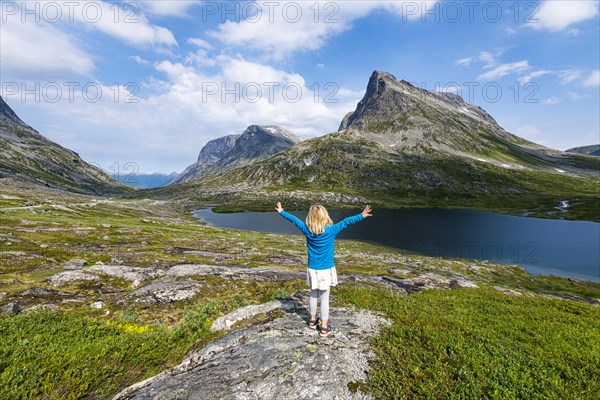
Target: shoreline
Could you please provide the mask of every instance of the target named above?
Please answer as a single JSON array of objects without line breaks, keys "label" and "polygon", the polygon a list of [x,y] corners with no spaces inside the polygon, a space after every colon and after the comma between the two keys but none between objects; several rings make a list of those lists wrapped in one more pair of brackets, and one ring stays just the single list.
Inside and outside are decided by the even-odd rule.
[{"label": "shoreline", "polygon": [[[575,279],[583,282],[600,283],[600,270],[598,277],[584,273],[571,271],[554,266],[547,265],[541,266],[525,262],[519,262],[509,258],[488,259],[482,258],[471,258],[458,255],[443,254],[442,245],[449,243],[453,245],[458,244],[460,249],[461,242],[438,243],[407,242],[407,244],[416,244],[422,250],[406,247],[384,243],[359,237],[351,238],[342,238],[338,240],[354,240],[381,246],[404,255],[411,255],[429,257],[438,257],[444,260],[457,260],[467,262],[473,261],[504,265],[517,265],[533,276],[546,276],[564,279]],[[189,213],[196,218],[209,226],[221,229],[228,229],[275,234],[298,235],[293,229],[276,231],[269,229],[248,229],[244,227],[238,227],[227,225],[223,225],[218,222],[202,219],[202,216],[197,216],[198,211],[208,211],[226,217],[238,214],[262,213],[267,214],[274,213],[274,211],[241,211],[230,213],[222,213],[213,211],[218,205],[208,204]],[[489,211],[482,211],[466,209],[452,209],[448,211],[465,212],[484,215],[489,213],[494,217],[532,218],[533,217],[522,217],[497,213]],[[335,213],[347,214],[348,210],[329,210]],[[417,210],[422,213],[426,208],[416,208],[414,209],[401,209],[405,211]],[[589,222],[596,223],[592,221],[577,221],[563,220],[564,222],[583,223]],[[394,212],[399,209],[380,209],[380,211]],[[443,210],[439,208],[431,208],[436,211]],[[533,218],[543,221],[548,219]],[[433,251],[427,251],[428,247]],[[558,274],[551,272],[559,272]]]}]

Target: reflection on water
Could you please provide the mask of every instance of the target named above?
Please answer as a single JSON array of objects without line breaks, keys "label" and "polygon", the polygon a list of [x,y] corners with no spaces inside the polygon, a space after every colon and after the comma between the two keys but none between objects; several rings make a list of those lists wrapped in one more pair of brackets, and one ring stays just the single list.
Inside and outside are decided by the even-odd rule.
[{"label": "reflection on water", "polygon": [[[498,263],[518,263],[531,273],[575,278],[600,282],[600,223],[581,221],[554,220],[514,216],[470,210],[424,209],[410,209],[390,210],[374,210],[374,216],[343,231],[338,238],[363,240],[430,256],[453,257],[482,260]],[[214,213],[208,208],[193,212],[195,216],[211,225],[228,228],[277,233],[300,234],[295,227],[275,212],[251,212],[222,214]],[[333,211],[329,214],[335,222],[355,213]],[[291,212],[303,221],[307,212]]]}]

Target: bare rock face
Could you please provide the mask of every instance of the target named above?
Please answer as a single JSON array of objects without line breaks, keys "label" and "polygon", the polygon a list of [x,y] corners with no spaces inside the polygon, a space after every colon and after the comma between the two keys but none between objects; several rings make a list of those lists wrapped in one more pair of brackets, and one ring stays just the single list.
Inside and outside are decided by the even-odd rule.
[{"label": "bare rock face", "polygon": [[170,183],[178,183],[204,175],[218,173],[261,160],[280,152],[303,140],[300,137],[280,127],[272,125],[264,126],[252,125],[247,127],[241,135],[229,135],[209,141],[201,150],[197,161],[188,167]]},{"label": "bare rock face", "polygon": [[392,120],[399,117],[410,115],[420,115],[424,104],[437,107],[438,110],[459,111],[470,119],[475,119],[488,123],[501,130],[494,119],[481,108],[467,103],[458,95],[451,93],[441,93],[431,92],[417,87],[404,80],[398,80],[390,73],[375,70],[370,77],[364,97],[358,104],[355,111],[346,115],[340,126],[340,131],[352,127],[362,130],[372,124]]},{"label": "bare rock face", "polygon": [[88,264],[87,260],[81,259],[72,259],[65,263],[63,267],[66,270],[77,270],[82,268]]},{"label": "bare rock face", "polygon": [[77,270],[69,270],[57,274],[48,279],[48,283],[52,286],[62,286],[78,281],[99,281],[99,278],[95,275]]},{"label": "bare rock face", "polygon": [[120,265],[95,265],[88,268],[87,271],[100,274],[131,281],[134,287],[138,286],[143,280],[155,278],[163,275],[165,273],[161,270],[157,270],[149,268],[132,267]]},{"label": "bare rock face", "polygon": [[168,270],[166,274],[173,277],[200,276],[218,276],[224,278],[229,278],[239,280],[253,280],[276,281],[284,281],[294,279],[304,279],[306,276],[306,271],[301,271],[287,270],[279,268],[266,267],[246,268],[198,264],[181,264],[173,267]]},{"label": "bare rock face", "polygon": [[194,164],[190,165],[180,174],[173,179],[170,183],[176,183],[185,181],[201,174],[204,169],[215,164],[228,152],[233,148],[240,135],[235,134],[233,135],[227,135],[207,142],[200,152],[197,160]]},{"label": "bare rock face", "polygon": [[53,289],[41,287],[33,287],[31,288],[19,293],[18,296],[23,297],[32,297],[45,299],[50,298],[65,297],[70,295],[70,293],[65,292]]},{"label": "bare rock face", "polygon": [[410,285],[416,288],[423,289],[442,289],[453,288],[451,289],[460,288],[478,288],[478,286],[474,283],[457,274],[456,277],[446,277],[431,273],[426,273],[413,278],[398,279],[388,278],[388,280],[400,282],[406,285]]},{"label": "bare rock face", "polygon": [[136,302],[155,304],[166,304],[177,301],[189,300],[201,290],[202,286],[200,283],[191,280],[179,281],[162,279],[153,282],[134,291],[128,296],[134,298]]},{"label": "bare rock face", "polygon": [[306,325],[308,314],[306,308],[308,292],[302,292],[287,300],[288,307],[282,307],[284,316],[275,320],[230,333],[205,347],[185,360],[181,364],[154,377],[129,387],[117,395],[115,399],[295,399],[364,399],[370,397],[360,392],[353,393],[349,388],[350,383],[366,380],[369,359],[372,355],[369,349],[369,339],[378,332],[381,327],[390,322],[367,311],[348,308],[332,308],[329,315],[334,332],[324,339]]},{"label": "bare rock face", "polygon": [[285,310],[292,310],[296,309],[298,305],[297,301],[291,300],[275,300],[273,301],[257,305],[255,304],[240,308],[224,316],[220,317],[214,321],[210,329],[211,333],[213,331],[228,330],[236,323],[253,317],[260,314],[266,314],[273,311],[282,309]]}]

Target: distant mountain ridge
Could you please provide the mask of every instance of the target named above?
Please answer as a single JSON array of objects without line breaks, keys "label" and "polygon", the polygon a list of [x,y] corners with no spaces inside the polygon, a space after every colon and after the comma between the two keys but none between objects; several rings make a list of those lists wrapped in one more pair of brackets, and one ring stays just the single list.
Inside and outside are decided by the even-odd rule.
[{"label": "distant mountain ridge", "polygon": [[561,201],[573,198],[567,217],[579,209],[588,215],[597,209],[600,163],[587,157],[548,148],[507,132],[486,111],[454,94],[429,92],[397,79],[387,72],[374,71],[369,79],[365,95],[354,110],[343,118],[338,131],[303,141],[261,161],[254,161],[226,169],[216,169],[187,181],[183,187],[168,187],[156,191],[155,195],[169,198],[198,199],[208,202],[230,205],[235,209],[267,205],[280,199],[303,207],[316,201],[338,205],[369,200],[381,206],[395,207],[414,206],[457,207],[473,207],[486,209],[553,210]]},{"label": "distant mountain ridge", "polygon": [[159,173],[138,173],[132,174],[118,175],[115,177],[118,181],[129,185],[134,187],[146,189],[151,188],[155,188],[162,187],[168,184],[178,175],[176,172],[173,172],[169,174]]},{"label": "distant mountain ridge", "polygon": [[209,141],[201,150],[197,161],[188,167],[170,183],[179,183],[207,174],[215,174],[220,173],[261,160],[278,153],[302,141],[300,137],[280,127],[272,125],[261,126],[257,125],[251,125],[245,129],[241,135],[229,135]]},{"label": "distant mountain ridge", "polygon": [[566,152],[583,154],[587,155],[596,156],[600,156],[600,145],[587,145],[589,146],[585,146],[577,147],[566,150]]},{"label": "distant mountain ridge", "polygon": [[0,154],[0,178],[5,176],[74,192],[95,194],[116,193],[121,193],[131,190],[128,186],[122,184],[111,178],[101,170],[87,163],[76,153],[51,141],[21,120],[5,101],[0,96],[0,146],[2,150]]}]

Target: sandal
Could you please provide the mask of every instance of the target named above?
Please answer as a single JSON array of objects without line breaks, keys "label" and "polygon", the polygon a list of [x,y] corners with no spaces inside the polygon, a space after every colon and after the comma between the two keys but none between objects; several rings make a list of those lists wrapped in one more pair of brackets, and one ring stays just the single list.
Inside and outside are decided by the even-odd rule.
[{"label": "sandal", "polygon": [[319,325],[320,321],[319,318],[314,319],[316,320],[309,319],[308,326],[311,329],[316,330]]},{"label": "sandal", "polygon": [[326,328],[323,328],[323,327],[319,325],[319,330],[321,338],[322,337],[327,337],[331,332],[332,331],[331,326],[328,325]]}]

